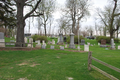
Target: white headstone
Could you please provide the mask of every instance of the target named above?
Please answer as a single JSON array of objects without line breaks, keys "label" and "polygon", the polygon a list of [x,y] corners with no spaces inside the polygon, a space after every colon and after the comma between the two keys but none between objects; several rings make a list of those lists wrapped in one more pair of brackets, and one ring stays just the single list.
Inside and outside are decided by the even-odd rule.
[{"label": "white headstone", "polygon": [[65,44],[65,48],[68,48],[68,46],[69,45]]},{"label": "white headstone", "polygon": [[100,45],[100,43],[97,44]]},{"label": "white headstone", "polygon": [[36,48],[41,48],[41,44],[40,41],[37,45],[36,43]]},{"label": "white headstone", "polygon": [[115,46],[114,39],[111,39],[111,49],[115,49],[115,47],[114,44]]},{"label": "white headstone", "polygon": [[46,46],[44,45],[42,45],[42,49],[46,49]]},{"label": "white headstone", "polygon": [[89,45],[84,45],[84,51],[89,51]]},{"label": "white headstone", "polygon": [[120,45],[119,44],[118,49],[120,49]]},{"label": "white headstone", "polygon": [[15,40],[16,39],[16,35],[14,35]]},{"label": "white headstone", "polygon": [[32,47],[33,49],[33,45],[32,44],[28,44],[27,48],[28,47]]},{"label": "white headstone", "polygon": [[50,49],[54,49],[54,46],[51,46]]},{"label": "white headstone", "polygon": [[27,38],[25,36],[24,40],[26,44],[27,42]]},{"label": "white headstone", "polygon": [[52,40],[52,44],[55,44],[55,42],[56,41]]},{"label": "white headstone", "polygon": [[[0,39],[0,47],[5,47],[5,43],[3,43],[4,42],[6,41],[4,39]],[[1,43],[2,42],[2,43]]]},{"label": "white headstone", "polygon": [[79,46],[77,48],[80,52],[80,46]]},{"label": "white headstone", "polygon": [[1,44],[0,42],[0,47],[5,47],[5,43],[3,42],[5,42],[4,37],[4,33],[0,32],[0,40]]},{"label": "white headstone", "polygon": [[33,43],[33,39],[31,38],[29,38],[29,43]]},{"label": "white headstone", "polygon": [[89,41],[88,43],[87,41],[87,45],[90,45]]},{"label": "white headstone", "polygon": [[60,46],[60,50],[64,50],[64,46]]}]

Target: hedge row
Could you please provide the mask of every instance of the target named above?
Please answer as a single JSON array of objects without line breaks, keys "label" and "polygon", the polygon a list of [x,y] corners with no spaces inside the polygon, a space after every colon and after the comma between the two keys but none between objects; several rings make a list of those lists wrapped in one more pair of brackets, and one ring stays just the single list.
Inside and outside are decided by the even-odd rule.
[{"label": "hedge row", "polygon": [[[97,36],[96,39],[100,44],[102,39],[106,40],[106,44],[107,42],[109,45],[110,41],[110,37],[102,36]],[[116,43],[120,42],[119,41],[119,39],[115,38],[114,41]]]},{"label": "hedge row", "polygon": [[42,44],[42,40],[45,40],[46,43],[48,41],[46,36],[34,35],[31,37],[33,38],[33,42],[37,41],[35,40],[40,40]]}]

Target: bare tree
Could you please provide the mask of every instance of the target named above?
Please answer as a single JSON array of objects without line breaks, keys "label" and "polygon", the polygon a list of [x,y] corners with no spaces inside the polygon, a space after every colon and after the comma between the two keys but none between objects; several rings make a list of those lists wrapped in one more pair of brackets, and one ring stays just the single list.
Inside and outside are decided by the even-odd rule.
[{"label": "bare tree", "polygon": [[114,5],[112,6],[110,5],[105,7],[105,10],[101,12],[98,12],[98,14],[101,19],[101,21],[102,21],[109,32],[110,34],[110,38],[113,38],[113,36],[116,30],[117,31],[119,29],[119,25],[114,24],[116,23],[116,20],[120,14],[118,11],[119,11],[118,2],[120,0],[113,0],[113,1],[112,5],[114,2]]},{"label": "bare tree", "polygon": [[[16,4],[17,10],[17,37],[16,42],[19,43],[19,42],[24,43],[24,34],[25,20],[29,17],[37,17],[41,15],[42,15],[42,14],[36,11],[36,10],[38,6],[41,1],[42,0],[14,0]],[[32,10],[25,15],[23,14],[24,8],[25,6],[29,6],[32,7]],[[25,45],[16,44],[16,46],[21,47]],[[32,2],[35,2],[35,5],[31,5]],[[36,14],[33,14],[34,13]]]},{"label": "bare tree", "polygon": [[41,4],[38,9],[43,12],[43,15],[41,16],[43,23],[45,33],[45,37],[47,34],[47,27],[46,27],[48,19],[53,16],[51,15],[53,12],[55,8],[55,0],[42,0],[41,3]]},{"label": "bare tree", "polygon": [[67,0],[66,6],[67,10],[65,10],[69,18],[72,22],[72,32],[77,35],[79,28],[79,26],[81,19],[85,18],[86,15],[89,15],[89,6],[90,8],[89,0]]}]

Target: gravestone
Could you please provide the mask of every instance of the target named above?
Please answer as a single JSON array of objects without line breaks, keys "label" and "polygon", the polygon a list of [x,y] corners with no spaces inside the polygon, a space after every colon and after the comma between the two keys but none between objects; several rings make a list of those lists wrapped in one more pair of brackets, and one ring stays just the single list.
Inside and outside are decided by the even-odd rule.
[{"label": "gravestone", "polygon": [[[16,42],[14,40],[10,40],[10,42]],[[10,43],[10,45],[15,45],[15,43]]]},{"label": "gravestone", "polygon": [[0,47],[5,47],[5,43],[3,42],[5,42],[4,37],[4,33],[0,32]]},{"label": "gravestone", "polygon": [[82,38],[81,43],[80,45],[84,45],[85,43],[85,39],[84,41]]},{"label": "gravestone", "polygon": [[111,49],[115,49],[115,47],[114,44],[115,46],[114,39],[111,39]]},{"label": "gravestone", "polygon": [[57,43],[59,43],[60,39],[60,37],[58,37],[58,39]]},{"label": "gravestone", "polygon": [[102,38],[100,47],[107,47],[106,42],[107,41],[103,39]]},{"label": "gravestone", "polygon": [[120,45],[119,44],[118,49],[120,49]]},{"label": "gravestone", "polygon": [[68,48],[68,46],[69,45],[65,44],[65,48]]},{"label": "gravestone", "polygon": [[73,48],[74,49],[75,48],[74,39],[74,34],[72,32],[70,35],[70,43],[69,48]]},{"label": "gravestone", "polygon": [[54,38],[52,41],[52,44],[55,44]]},{"label": "gravestone", "polygon": [[27,38],[25,36],[24,39],[25,43],[27,43]]},{"label": "gravestone", "polygon": [[45,39],[44,41],[43,39],[42,44],[46,46]]},{"label": "gravestone", "polygon": [[88,43],[87,41],[87,45],[90,45],[89,41]]},{"label": "gravestone", "polygon": [[64,46],[60,46],[60,50],[64,50]]},{"label": "gravestone", "polygon": [[32,43],[32,44],[28,44],[27,48],[28,47],[32,47],[33,49],[33,40],[32,38],[29,38],[29,43]]},{"label": "gravestone", "polygon": [[31,38],[29,38],[29,43],[33,43],[33,39]]},{"label": "gravestone", "polygon": [[100,45],[100,43],[97,44]]},{"label": "gravestone", "polygon": [[60,45],[63,45],[64,44],[63,41],[63,34],[61,32],[59,35],[59,40],[58,38],[59,42],[56,44]]},{"label": "gravestone", "polygon": [[14,35],[15,40],[16,39],[16,35]]},{"label": "gravestone", "polygon": [[77,47],[78,51],[80,51],[80,46]]},{"label": "gravestone", "polygon": [[36,47],[37,48],[41,48],[41,45],[40,40],[35,41],[37,42]]},{"label": "gravestone", "polygon": [[49,40],[47,44],[51,44],[53,43]]},{"label": "gravestone", "polygon": [[51,46],[50,49],[54,49],[54,46]]},{"label": "gravestone", "polygon": [[46,49],[46,46],[44,45],[42,45],[42,49]]},{"label": "gravestone", "polygon": [[84,45],[84,51],[89,51],[89,45]]}]

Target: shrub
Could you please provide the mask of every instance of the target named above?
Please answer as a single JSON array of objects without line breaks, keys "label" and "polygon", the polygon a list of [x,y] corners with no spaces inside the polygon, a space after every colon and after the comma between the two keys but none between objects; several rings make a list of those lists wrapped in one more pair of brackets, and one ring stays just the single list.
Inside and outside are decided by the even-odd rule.
[{"label": "shrub", "polygon": [[33,35],[32,38],[33,38],[33,42],[34,42],[41,36],[37,35]]},{"label": "shrub", "polygon": [[114,41],[115,43],[119,43],[119,39],[117,38],[115,38]]},{"label": "shrub", "polygon": [[40,40],[42,43],[42,40],[46,40],[44,41],[47,42],[47,37],[46,36],[34,35],[31,37],[33,38],[33,42],[37,41],[35,40]]},{"label": "shrub", "polygon": [[105,42],[109,44],[110,42],[110,37],[103,36],[99,36],[96,38],[99,43],[101,43],[102,38],[103,39],[107,41]]},{"label": "shrub", "polygon": [[[74,43],[77,44],[78,44],[78,36],[74,36]],[[79,41],[80,43],[82,38],[83,39],[85,38],[83,36],[79,36]],[[70,43],[70,35],[67,39],[67,43]]]},{"label": "shrub", "polygon": [[40,38],[36,39],[41,41],[41,44],[44,39],[46,43],[48,41],[46,36],[40,36],[38,37]]}]

